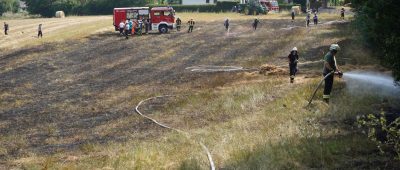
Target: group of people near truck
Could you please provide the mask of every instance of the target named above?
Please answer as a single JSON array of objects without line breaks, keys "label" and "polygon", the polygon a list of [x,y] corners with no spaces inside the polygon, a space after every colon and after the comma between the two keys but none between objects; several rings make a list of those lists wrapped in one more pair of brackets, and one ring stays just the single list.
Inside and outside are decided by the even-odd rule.
[{"label": "group of people near truck", "polygon": [[124,35],[128,40],[129,35],[142,35],[144,29],[144,34],[148,34],[149,31],[151,26],[150,21],[149,19],[142,19],[134,20],[128,19],[124,22],[125,21],[121,21],[119,25],[119,29],[120,35]]},{"label": "group of people near truck", "polygon": [[[42,38],[43,36],[42,28],[42,24],[40,24],[38,25],[37,38]],[[3,25],[4,29],[4,33],[5,35],[9,35],[9,33],[10,27],[8,23],[4,22],[4,27]]]}]

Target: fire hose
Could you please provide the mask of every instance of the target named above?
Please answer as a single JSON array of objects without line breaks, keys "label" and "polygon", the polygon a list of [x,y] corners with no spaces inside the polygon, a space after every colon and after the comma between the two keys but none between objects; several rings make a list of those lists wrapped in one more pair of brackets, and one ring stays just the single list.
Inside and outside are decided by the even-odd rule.
[{"label": "fire hose", "polygon": [[[184,135],[186,137],[189,139],[191,139],[190,135],[186,132],[160,123],[156,120],[150,117],[145,115],[140,112],[139,108],[141,104],[147,101],[153,100],[158,98],[173,97],[175,97],[172,95],[164,95],[166,96],[161,96],[153,97],[140,101],[136,107],[135,106],[135,111],[141,116],[145,118],[150,120],[160,126],[164,128],[172,130]],[[206,153],[210,164],[210,168],[211,170],[215,170],[215,166],[210,152],[206,146],[200,141],[193,140],[195,141],[201,146]]]},{"label": "fire hose", "polygon": [[326,75],[319,83],[315,90],[314,91],[312,96],[309,100],[309,101],[306,107],[309,107],[316,94],[316,93],[326,78],[333,74],[335,74],[339,75],[339,79],[340,78],[344,75],[343,74],[342,72],[338,72],[336,73],[333,71],[332,71]]}]

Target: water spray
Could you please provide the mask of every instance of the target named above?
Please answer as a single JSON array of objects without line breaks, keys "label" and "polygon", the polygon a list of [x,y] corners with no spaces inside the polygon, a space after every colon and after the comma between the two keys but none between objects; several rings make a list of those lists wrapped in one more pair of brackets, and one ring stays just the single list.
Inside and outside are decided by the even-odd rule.
[{"label": "water spray", "polygon": [[[353,72],[347,72],[344,76],[347,86],[346,86],[352,93],[357,92],[366,92],[364,91],[372,92],[370,91],[379,92],[379,96],[392,96],[396,97],[400,96],[400,88],[394,84],[394,80],[391,76],[379,73],[369,72],[351,71]],[[332,71],[323,78],[319,83],[315,90],[306,107],[310,106],[310,105],[316,94],[316,93],[322,84],[325,79],[332,74],[337,74],[341,78],[344,74],[340,72],[334,72]]]}]

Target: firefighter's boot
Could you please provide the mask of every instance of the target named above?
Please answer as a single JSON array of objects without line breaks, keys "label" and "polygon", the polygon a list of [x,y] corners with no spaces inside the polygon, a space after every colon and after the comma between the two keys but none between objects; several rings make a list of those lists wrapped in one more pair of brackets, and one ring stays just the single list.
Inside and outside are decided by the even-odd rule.
[{"label": "firefighter's boot", "polygon": [[328,104],[329,104],[330,95],[323,95],[323,101]]}]

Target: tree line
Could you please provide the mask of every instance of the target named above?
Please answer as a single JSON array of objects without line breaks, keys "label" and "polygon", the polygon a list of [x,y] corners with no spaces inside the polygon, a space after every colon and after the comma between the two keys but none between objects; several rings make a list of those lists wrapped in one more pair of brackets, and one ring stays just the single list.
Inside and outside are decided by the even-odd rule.
[{"label": "tree line", "polygon": [[54,16],[54,12],[62,10],[68,15],[91,15],[108,14],[112,14],[112,9],[116,7],[127,6],[140,6],[146,4],[147,0],[23,0],[27,4],[29,13],[39,14],[45,17],[49,17]]},{"label": "tree line", "polygon": [[19,1],[17,0],[1,0],[0,3],[0,15],[1,15],[6,12],[18,12],[19,8]]},{"label": "tree line", "polygon": [[379,58],[383,65],[391,69],[396,80],[396,81],[400,81],[400,22],[399,18],[400,0],[352,0],[352,5],[356,13],[355,19],[355,24],[362,34],[362,37],[368,46],[376,51],[376,56]]}]

